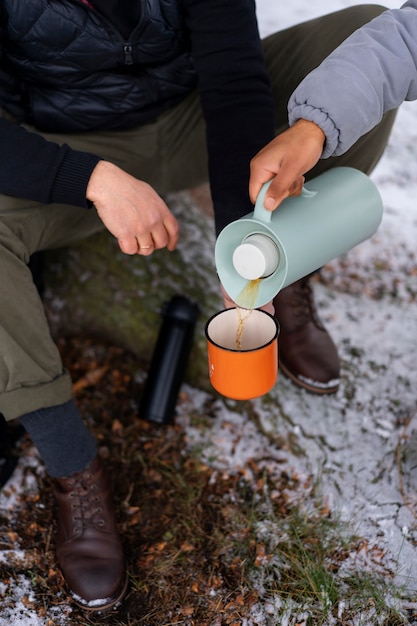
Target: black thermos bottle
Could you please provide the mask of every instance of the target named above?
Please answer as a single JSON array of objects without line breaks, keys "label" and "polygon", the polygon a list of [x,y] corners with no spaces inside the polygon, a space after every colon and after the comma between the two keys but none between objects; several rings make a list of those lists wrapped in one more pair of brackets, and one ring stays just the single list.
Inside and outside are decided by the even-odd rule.
[{"label": "black thermos bottle", "polygon": [[195,325],[200,312],[199,307],[193,302],[183,296],[177,295],[163,305],[161,312],[163,319],[152,357],[139,408],[139,417],[158,423],[170,423],[174,419],[176,403],[183,378],[192,344]]}]

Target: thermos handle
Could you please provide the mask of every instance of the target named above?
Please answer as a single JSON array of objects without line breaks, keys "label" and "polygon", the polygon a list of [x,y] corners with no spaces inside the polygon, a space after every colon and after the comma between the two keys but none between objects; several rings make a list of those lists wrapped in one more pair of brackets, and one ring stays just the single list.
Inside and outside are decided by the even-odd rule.
[{"label": "thermos handle", "polygon": [[[271,184],[273,179],[264,184],[261,189],[257,197],[254,210],[254,218],[266,223],[270,223],[272,218],[273,211],[266,210],[264,206],[264,201],[265,195],[268,189]],[[315,191],[310,191],[304,187],[303,187],[301,191],[301,196],[306,198],[315,196],[317,192]]]}]

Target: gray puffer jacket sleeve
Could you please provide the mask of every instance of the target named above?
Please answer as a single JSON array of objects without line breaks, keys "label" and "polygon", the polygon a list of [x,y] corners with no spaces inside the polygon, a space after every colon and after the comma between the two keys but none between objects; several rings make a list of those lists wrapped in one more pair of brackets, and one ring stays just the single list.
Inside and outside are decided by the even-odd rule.
[{"label": "gray puffer jacket sleeve", "polygon": [[397,108],[404,100],[417,100],[417,0],[409,0],[398,9],[388,10],[355,32],[302,81],[290,98],[288,108],[290,126],[301,118],[313,121],[321,127],[327,137],[322,158],[343,154],[363,135],[377,125],[385,112]]}]

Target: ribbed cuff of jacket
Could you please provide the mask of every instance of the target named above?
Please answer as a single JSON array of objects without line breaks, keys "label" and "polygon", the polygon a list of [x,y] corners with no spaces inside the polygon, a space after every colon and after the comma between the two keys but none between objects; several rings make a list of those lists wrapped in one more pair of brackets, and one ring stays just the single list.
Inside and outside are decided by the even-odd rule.
[{"label": "ribbed cuff of jacket", "polygon": [[92,208],[92,203],[87,200],[86,195],[87,186],[92,172],[101,158],[94,154],[68,149],[65,156],[62,160],[53,185],[51,196],[51,202],[72,205],[84,208]]},{"label": "ribbed cuff of jacket", "polygon": [[288,114],[290,127],[301,118],[315,123],[321,128],[326,136],[323,152],[320,158],[326,158],[335,155],[338,147],[340,134],[337,128],[327,112],[323,110],[310,105],[306,103],[297,103],[294,99],[290,99]]}]

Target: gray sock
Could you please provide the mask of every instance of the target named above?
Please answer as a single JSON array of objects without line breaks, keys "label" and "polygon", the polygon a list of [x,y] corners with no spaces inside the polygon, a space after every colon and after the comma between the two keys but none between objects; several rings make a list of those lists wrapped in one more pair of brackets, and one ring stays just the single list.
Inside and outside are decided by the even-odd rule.
[{"label": "gray sock", "polygon": [[56,478],[68,476],[85,469],[93,460],[96,455],[96,443],[93,436],[84,424],[80,414],[74,402],[71,400],[66,403],[57,406],[40,409],[21,416],[20,420],[37,448],[49,475]]}]

